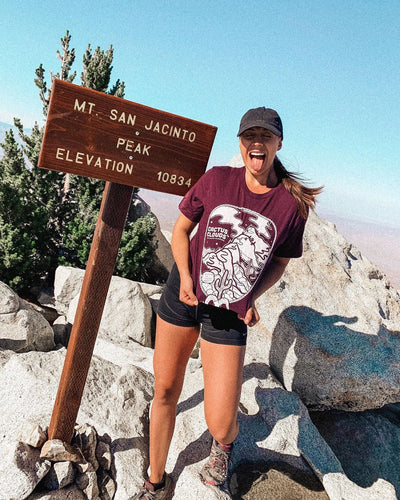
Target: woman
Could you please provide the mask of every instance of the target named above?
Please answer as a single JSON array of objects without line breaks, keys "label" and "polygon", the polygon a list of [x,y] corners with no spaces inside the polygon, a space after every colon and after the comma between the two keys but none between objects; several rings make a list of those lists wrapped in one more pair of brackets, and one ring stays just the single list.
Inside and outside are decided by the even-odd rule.
[{"label": "woman", "polygon": [[[314,208],[315,198],[322,188],[308,188],[299,183],[296,177],[285,169],[275,154],[282,148],[283,133],[282,122],[276,111],[263,107],[249,110],[242,118],[238,133],[244,168],[215,167],[207,172],[185,196],[180,204],[181,213],[174,227],[171,245],[176,264],[172,270],[159,305],[154,358],[155,392],[150,421],[150,477],[134,499],[168,499],[173,491],[172,479],[164,472],[175,423],[176,407],[182,388],[186,365],[201,330],[200,346],[204,380],[204,405],[206,422],[213,439],[210,456],[200,473],[202,481],[213,486],[221,486],[226,482],[233,443],[238,433],[237,414],[241,390],[247,331],[247,326],[254,326],[260,318],[254,304],[257,298],[280,279],[291,257],[301,257],[303,232],[309,208]],[[191,240],[190,235],[197,225],[197,232]]]}]

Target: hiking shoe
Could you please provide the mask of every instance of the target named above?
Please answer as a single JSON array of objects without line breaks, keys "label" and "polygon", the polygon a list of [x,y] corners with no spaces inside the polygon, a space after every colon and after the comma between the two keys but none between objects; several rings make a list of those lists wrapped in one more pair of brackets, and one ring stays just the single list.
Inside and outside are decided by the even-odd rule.
[{"label": "hiking shoe", "polygon": [[173,491],[173,482],[171,478],[168,474],[165,474],[165,485],[163,488],[155,490],[153,485],[150,481],[146,481],[140,491],[134,496],[129,500],[168,500],[171,498]]},{"label": "hiking shoe", "polygon": [[233,444],[228,445],[220,444],[214,438],[213,441],[209,458],[200,471],[201,478],[204,483],[213,486],[222,486],[227,480],[231,453],[233,448]]}]

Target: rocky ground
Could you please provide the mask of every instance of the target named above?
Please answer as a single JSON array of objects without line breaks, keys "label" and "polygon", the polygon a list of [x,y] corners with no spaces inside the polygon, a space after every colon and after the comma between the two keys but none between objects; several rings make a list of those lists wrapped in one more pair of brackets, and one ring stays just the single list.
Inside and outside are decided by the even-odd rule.
[{"label": "rocky ground", "polygon": [[[291,261],[284,276],[257,304],[263,320],[249,332],[239,417],[240,429],[233,458],[232,495],[205,486],[198,480],[198,472],[209,452],[210,440],[203,418],[201,354],[196,349],[188,365],[185,383],[178,407],[176,429],[167,466],[176,482],[175,499],[222,498],[282,499],[321,498],[353,500],[393,500],[400,497],[400,472],[398,460],[400,449],[400,297],[382,273],[341,236],[332,225],[312,214],[306,228],[304,257]],[[78,458],[61,453],[59,462],[43,451],[50,441],[33,444],[26,432],[39,423],[44,431],[50,420],[84,272],[71,268],[58,268],[53,297],[41,296],[39,307],[26,303],[4,284],[0,284],[0,494],[1,500],[22,499],[95,498],[126,500],[136,491],[148,466],[148,415],[153,393],[152,348],[154,337],[154,312],[162,288],[113,277],[78,416],[75,442]],[[91,447],[84,447],[85,436],[90,436]]]}]

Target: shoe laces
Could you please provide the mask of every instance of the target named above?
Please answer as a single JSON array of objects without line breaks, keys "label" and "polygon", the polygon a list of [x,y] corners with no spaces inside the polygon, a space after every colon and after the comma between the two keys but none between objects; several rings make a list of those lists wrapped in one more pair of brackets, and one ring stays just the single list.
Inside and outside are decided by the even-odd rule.
[{"label": "shoe laces", "polygon": [[213,448],[211,452],[212,457],[211,458],[211,468],[216,469],[221,469],[225,473],[227,469],[230,459],[231,449],[231,445],[222,445],[216,444]]},{"label": "shoe laces", "polygon": [[154,500],[155,498],[155,490],[153,484],[148,481],[146,481],[143,486],[143,494],[141,497],[141,499],[146,500]]}]

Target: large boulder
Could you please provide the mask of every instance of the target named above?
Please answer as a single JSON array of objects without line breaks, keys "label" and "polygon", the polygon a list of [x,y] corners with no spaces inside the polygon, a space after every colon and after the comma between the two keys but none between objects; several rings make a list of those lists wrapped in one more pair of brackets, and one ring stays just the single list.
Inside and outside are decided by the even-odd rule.
[{"label": "large boulder", "polygon": [[[377,474],[374,481],[362,485],[357,481],[350,480],[342,464],[327,443],[322,437],[313,423],[306,408],[295,393],[286,391],[282,388],[264,389],[255,390],[255,397],[260,409],[259,413],[266,427],[256,442],[259,447],[286,456],[303,458],[312,469],[323,485],[330,499],[364,500],[365,498],[376,499],[396,499],[395,487],[386,479],[386,475]],[[253,436],[245,443],[253,443],[255,440]],[[392,455],[398,447],[391,447]]]},{"label": "large boulder", "polygon": [[22,354],[13,354],[0,370],[0,396],[2,403],[0,407],[0,498],[7,500],[26,498],[48,471],[50,467],[49,461],[40,458],[40,451],[18,441],[20,432],[26,421],[36,421],[44,427],[48,425],[49,419],[54,402],[55,394],[64,357],[57,351],[45,352],[30,352]]},{"label": "large boulder", "polygon": [[174,261],[170,245],[168,240],[164,233],[161,229],[159,221],[152,212],[150,206],[139,194],[134,193],[132,203],[128,215],[128,220],[133,221],[150,213],[154,216],[156,225],[153,237],[153,241],[156,245],[155,257],[150,272],[151,277],[156,280],[157,283],[164,283],[168,277],[168,275],[172,268]]},{"label": "large boulder", "polygon": [[395,486],[398,499],[400,495],[400,469],[398,460],[393,458],[400,455],[400,404],[388,405],[379,410],[369,410],[362,412],[346,412],[342,411],[320,412],[311,412],[311,419],[323,437],[340,461],[349,479],[364,488],[368,488],[380,478]]},{"label": "large boulder", "polygon": [[[99,329],[99,337],[111,340],[116,344],[127,346],[135,342],[148,346],[152,345],[153,310],[149,299],[139,283],[121,277],[113,276],[111,280]],[[60,313],[67,311],[67,321],[73,325],[78,303],[85,271],[70,267],[58,267],[56,271],[55,284],[55,294],[56,306]],[[149,286],[144,285],[144,289],[149,293]],[[159,287],[153,286],[159,292]]]},{"label": "large boulder", "polygon": [[381,272],[337,232],[334,226],[311,212],[306,226],[303,258],[291,260],[283,276],[276,285],[257,300],[257,307],[262,320],[249,332],[249,351],[255,360],[268,361],[280,381],[290,390],[295,390],[309,407],[323,409],[364,410],[400,400],[399,379],[397,367],[400,345],[400,295]]},{"label": "large boulder", "polygon": [[312,308],[301,306],[293,306],[284,310],[280,316],[273,332],[270,353],[270,365],[279,379],[283,381],[287,389],[295,391],[310,409],[337,409],[357,411],[382,407],[386,404],[400,402],[400,374],[399,370],[400,348],[400,331],[392,332],[382,325],[374,336],[355,331],[352,327],[358,320],[337,315],[325,315]]},{"label": "large boulder", "polygon": [[0,349],[12,350],[16,352],[25,352],[33,350],[48,351],[55,347],[53,330],[42,314],[38,312],[27,302],[19,298],[17,294],[9,287],[0,281]]},{"label": "large boulder", "polygon": [[24,499],[29,495],[46,475],[50,469],[51,464],[49,460],[40,459],[40,450],[34,448],[24,443],[16,441],[14,445],[10,446],[6,446],[2,445],[2,450],[0,464],[0,498],[5,500]]},{"label": "large boulder", "polygon": [[[149,409],[153,394],[153,375],[138,367],[127,364],[120,366],[94,356],[90,368],[77,419],[78,423],[88,423],[95,426],[100,435],[108,436],[113,457],[113,465],[118,477],[118,492],[115,499],[126,500],[138,487],[147,465],[148,417]],[[0,462],[1,466],[0,483],[0,498],[4,500],[25,499],[49,468],[47,461],[40,459],[38,451],[34,452],[32,448],[18,442],[20,430],[26,420],[35,421],[45,425],[49,423],[55,399],[65,355],[65,349],[46,353],[32,352],[12,356],[0,370],[0,395],[2,402],[0,406]],[[139,350],[146,349],[138,345]]]},{"label": "large boulder", "polygon": [[84,277],[85,272],[83,269],[67,266],[60,266],[56,269],[54,285],[54,291],[55,307],[60,315],[66,315],[68,312],[69,306],[72,300],[80,293]]}]

